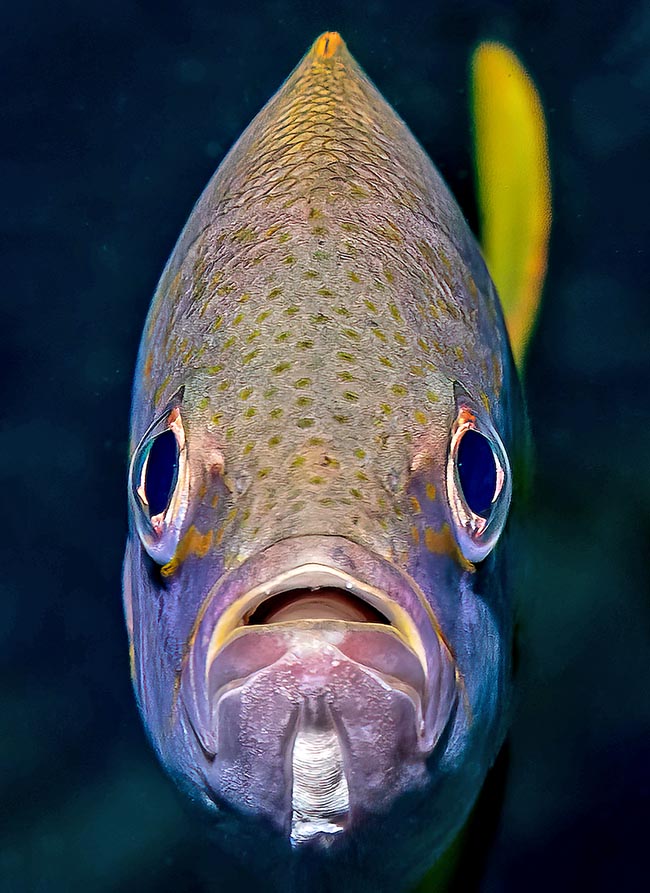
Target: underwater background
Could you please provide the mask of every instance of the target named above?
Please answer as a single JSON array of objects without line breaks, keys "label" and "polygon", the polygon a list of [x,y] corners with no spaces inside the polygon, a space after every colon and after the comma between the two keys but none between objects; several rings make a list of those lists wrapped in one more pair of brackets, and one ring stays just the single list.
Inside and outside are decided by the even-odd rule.
[{"label": "underwater background", "polygon": [[509,781],[481,891],[647,890],[647,838],[650,790],[650,311],[648,244],[650,133],[650,5],[643,2],[390,2],[240,3],[113,0],[111,4],[63,1],[3,5],[0,60],[2,75],[0,166],[2,247],[0,469],[3,516],[0,563],[0,891],[118,891],[224,891],[197,822],[157,763],[145,737],[131,689],[121,603],[121,564],[126,532],[126,453],[131,382],[142,325],[158,276],[193,203],[228,148],[322,30],[339,29],[353,54],[428,150],[476,228],[467,89],[467,60],[478,39],[498,38],[517,51],[540,90],[547,114],[554,188],[554,223],[545,298],[528,360],[527,390],[538,465],[526,526],[527,554],[522,566],[518,701],[509,746]]}]

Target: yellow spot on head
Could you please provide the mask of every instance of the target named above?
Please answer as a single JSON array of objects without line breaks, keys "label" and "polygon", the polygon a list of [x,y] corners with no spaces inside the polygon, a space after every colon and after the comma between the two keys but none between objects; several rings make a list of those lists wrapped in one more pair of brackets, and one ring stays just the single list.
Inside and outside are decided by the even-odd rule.
[{"label": "yellow spot on head", "polygon": [[313,46],[312,53],[316,59],[329,59],[335,56],[340,51],[345,48],[345,44],[338,32],[324,32],[316,41]]},{"label": "yellow spot on head", "polygon": [[425,531],[425,543],[428,550],[435,554],[446,555],[455,560],[457,564],[465,570],[472,572],[475,570],[475,566],[465,558],[459,548],[447,522],[445,522],[439,532],[427,527]]},{"label": "yellow spot on head", "polygon": [[433,501],[436,497],[436,489],[435,485],[430,482],[426,484],[426,495],[429,500]]},{"label": "yellow spot on head", "polygon": [[271,370],[273,374],[279,374],[287,370],[291,367],[291,362],[287,361],[283,361],[275,365]]},{"label": "yellow spot on head", "polygon": [[254,359],[261,353],[261,349],[258,348],[244,355],[242,361],[245,366]]},{"label": "yellow spot on head", "polygon": [[198,558],[203,558],[208,552],[212,542],[213,532],[210,530],[205,533],[201,533],[193,524],[180,541],[175,554],[171,560],[161,568],[161,574],[165,577],[172,575],[183,562],[190,556],[194,556]]}]

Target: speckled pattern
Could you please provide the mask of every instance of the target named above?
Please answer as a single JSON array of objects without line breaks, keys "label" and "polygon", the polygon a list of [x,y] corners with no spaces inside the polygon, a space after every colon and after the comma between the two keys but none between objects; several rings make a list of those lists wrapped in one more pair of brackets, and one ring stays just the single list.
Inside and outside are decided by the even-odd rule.
[{"label": "speckled pattern", "polygon": [[[236,144],[198,203],[161,280],[142,345],[133,443],[181,385],[186,385],[185,402],[192,407],[191,428],[201,426],[224,450],[228,499],[222,503],[221,525],[212,524],[218,544],[225,535],[226,564],[243,559],[261,530],[273,529],[273,539],[297,533],[349,533],[399,555],[414,537],[405,482],[415,445],[433,429],[449,429],[453,381],[459,381],[487,407],[500,394],[507,347],[491,285],[457,208],[422,149],[341,45],[331,56],[311,51]],[[234,535],[245,526],[251,535]]]}]

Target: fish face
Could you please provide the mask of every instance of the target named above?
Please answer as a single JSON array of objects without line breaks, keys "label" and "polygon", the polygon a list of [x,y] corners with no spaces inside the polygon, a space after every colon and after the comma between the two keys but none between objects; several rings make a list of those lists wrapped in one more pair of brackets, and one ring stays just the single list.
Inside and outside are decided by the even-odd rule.
[{"label": "fish face", "polygon": [[[504,532],[513,492],[512,458],[523,445],[523,409],[496,295],[462,215],[424,152],[353,61],[338,35],[324,35],[232,149],[191,215],[159,284],[142,342],[134,392],[130,476],[130,533],[125,561],[124,592],[135,688],[149,734],[165,766],[192,798],[206,807],[232,844],[261,864],[318,863],[320,872],[368,863],[370,853],[389,848],[383,879],[415,877],[447,847],[467,816],[506,729],[512,625]],[[406,851],[413,875],[403,872]]]}]

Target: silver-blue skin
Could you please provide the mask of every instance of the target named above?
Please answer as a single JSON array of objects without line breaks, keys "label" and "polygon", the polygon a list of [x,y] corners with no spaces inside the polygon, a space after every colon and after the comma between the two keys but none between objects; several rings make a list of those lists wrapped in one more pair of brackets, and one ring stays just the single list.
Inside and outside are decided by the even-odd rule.
[{"label": "silver-blue skin", "polygon": [[[179,785],[211,815],[220,849],[263,877],[266,890],[406,890],[444,852],[464,824],[507,730],[514,614],[506,578],[506,526],[513,492],[513,468],[525,451],[524,411],[498,299],[462,214],[423,150],[355,63],[337,34],[325,34],[228,154],[196,206],[161,278],[142,341],[134,387],[130,481],[130,532],[125,559],[124,592],[135,688],[145,723],[160,759]],[[478,515],[466,499],[458,450],[470,430],[488,443],[494,492],[489,506]]]}]

